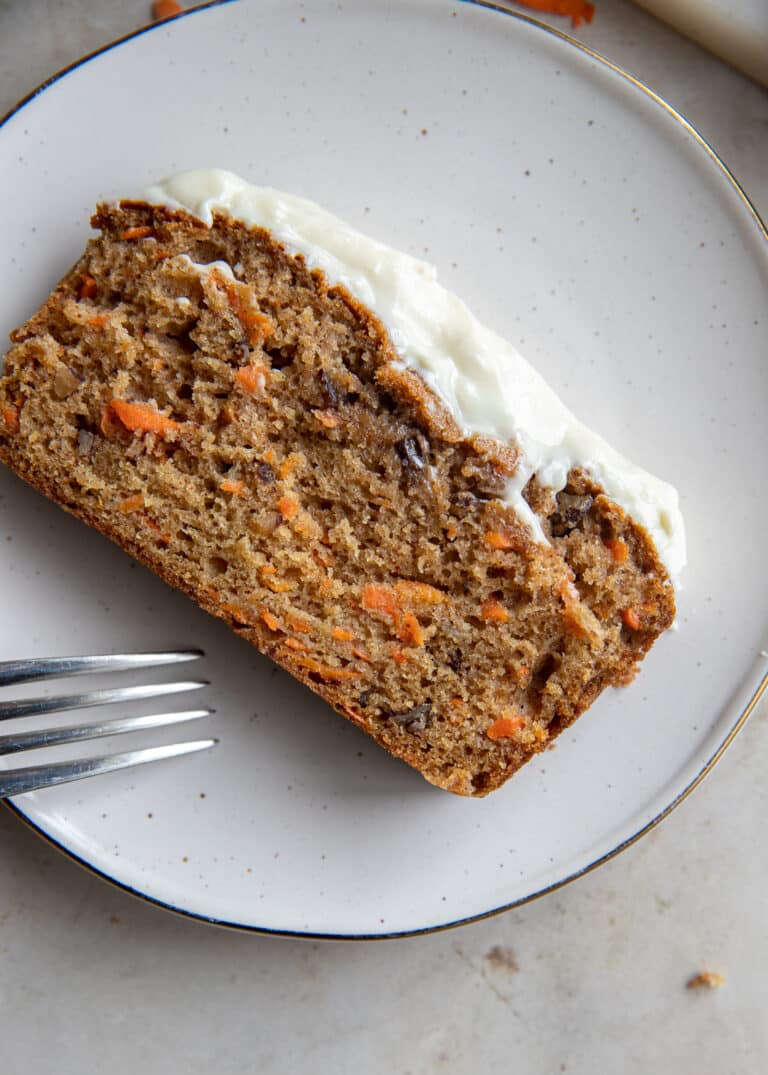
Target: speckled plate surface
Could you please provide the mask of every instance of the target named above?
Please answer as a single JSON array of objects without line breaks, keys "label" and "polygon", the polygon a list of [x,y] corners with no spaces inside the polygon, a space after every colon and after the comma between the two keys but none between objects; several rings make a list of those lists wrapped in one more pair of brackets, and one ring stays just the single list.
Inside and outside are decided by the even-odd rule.
[{"label": "speckled plate surface", "polygon": [[740,191],[701,140],[659,100],[606,63],[549,29],[480,4],[401,0],[385,4],[238,0],[206,8],[133,37],[73,68],[18,109],[0,128],[0,330],[4,335],[32,311],[84,246],[90,209],[99,196],[133,192],[168,172],[214,164],[316,200],[375,236],[437,263],[443,280],[536,362],[577,412],[630,456],[679,486],[689,530],[689,561],[677,631],[660,640],[631,689],[607,693],[557,744],[486,801],[458,800],[427,785],[217,623],[6,472],[0,473],[0,652],[2,656],[202,645],[219,748],[208,754],[18,798],[12,807],[71,855],[130,890],[189,914],[245,928],[359,938],[434,929],[529,899],[609,857],[662,816],[709,767],[750,707],[766,672],[765,497],[768,268],[765,233]]}]

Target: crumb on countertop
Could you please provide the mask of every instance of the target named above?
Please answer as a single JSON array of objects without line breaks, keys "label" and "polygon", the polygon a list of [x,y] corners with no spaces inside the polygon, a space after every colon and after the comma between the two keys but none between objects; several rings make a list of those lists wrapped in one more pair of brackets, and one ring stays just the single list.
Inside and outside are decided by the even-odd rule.
[{"label": "crumb on countertop", "polygon": [[687,990],[707,989],[712,990],[717,989],[725,984],[725,977],[719,973],[711,971],[701,971],[690,977],[686,984]]}]

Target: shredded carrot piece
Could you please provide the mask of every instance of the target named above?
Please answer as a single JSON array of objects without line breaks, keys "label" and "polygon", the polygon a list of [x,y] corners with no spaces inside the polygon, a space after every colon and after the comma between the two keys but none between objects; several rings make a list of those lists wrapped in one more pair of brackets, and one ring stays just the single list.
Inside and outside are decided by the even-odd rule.
[{"label": "shredded carrot piece", "polygon": [[248,489],[244,482],[235,480],[225,480],[221,482],[220,487],[221,491],[234,494],[239,496],[243,496],[247,495]]},{"label": "shredded carrot piece", "polygon": [[500,531],[489,531],[484,534],[484,539],[487,544],[493,548],[499,550],[508,550],[514,548],[514,543],[510,536]]},{"label": "shredded carrot piece", "polygon": [[156,21],[164,20],[179,14],[184,11],[184,7],[175,0],[155,0],[152,7],[153,17]]},{"label": "shredded carrot piece", "polygon": [[145,516],[144,520],[147,526],[157,533],[159,540],[164,544],[169,544],[171,540],[171,535],[169,531],[163,530],[155,520],[149,516]]},{"label": "shredded carrot piece", "polygon": [[417,605],[442,603],[446,598],[446,594],[435,587],[425,583],[407,580],[396,582],[395,589],[396,594],[401,603]]},{"label": "shredded carrot piece", "polygon": [[481,618],[488,622],[505,623],[509,620],[509,615],[507,610],[502,603],[495,599],[489,598],[481,604]]},{"label": "shredded carrot piece", "polygon": [[501,739],[514,737],[516,733],[524,727],[526,723],[525,717],[517,716],[512,716],[502,717],[493,722],[486,731],[487,737],[495,741]]},{"label": "shredded carrot piece", "polygon": [[153,227],[144,225],[146,226],[136,226],[125,228],[119,237],[123,240],[137,240],[153,236],[154,232]]},{"label": "shredded carrot piece", "polygon": [[179,423],[163,415],[152,405],[145,403],[136,403],[115,399],[107,407],[130,432],[153,433],[162,437],[181,428]]},{"label": "shredded carrot piece", "polygon": [[352,647],[351,651],[354,656],[359,659],[367,663],[371,663],[371,658],[365,651],[358,647]]},{"label": "shredded carrot piece", "polygon": [[105,313],[96,315],[88,319],[88,324],[92,327],[99,329],[103,329],[106,324],[108,319],[108,314]]},{"label": "shredded carrot piece", "polygon": [[233,312],[240,323],[246,335],[249,345],[254,348],[258,346],[266,340],[273,330],[273,325],[271,320],[254,308],[252,304],[244,300],[241,294],[243,285],[238,286],[235,282],[216,270],[212,270],[212,276],[225,292]]},{"label": "shredded carrot piece", "polygon": [[284,520],[289,520],[295,517],[298,511],[299,507],[298,503],[295,498],[288,496],[283,496],[277,502],[277,509]]},{"label": "shredded carrot piece", "polygon": [[157,249],[155,253],[156,260],[164,260],[171,257],[171,253],[164,249]]},{"label": "shredded carrot piece", "polygon": [[547,13],[569,17],[573,26],[578,27],[584,21],[591,23],[595,10],[594,5],[586,0],[515,0],[522,6]]},{"label": "shredded carrot piece", "polygon": [[119,506],[119,510],[124,513],[129,513],[144,508],[144,498],[142,494],[137,494],[122,501]]},{"label": "shredded carrot piece", "polygon": [[390,655],[393,661],[398,664],[402,664],[411,659],[413,655],[400,649],[393,649]]},{"label": "shredded carrot piece", "polygon": [[275,573],[276,569],[274,565],[268,564],[264,564],[259,568],[261,575],[271,575]]},{"label": "shredded carrot piece", "polygon": [[310,672],[314,672],[325,679],[332,680],[344,680],[358,678],[361,673],[355,670],[339,668],[324,664],[311,657],[298,657],[295,663],[305,668]]},{"label": "shredded carrot piece", "polygon": [[5,406],[2,412],[4,424],[8,432],[12,434],[18,433],[20,428],[20,408],[12,406]]},{"label": "shredded carrot piece", "polygon": [[298,639],[291,637],[285,640],[285,645],[292,650],[299,652],[308,652],[308,647],[303,642]]},{"label": "shredded carrot piece", "polygon": [[269,448],[265,452],[263,456],[263,461],[267,463],[271,466],[274,466],[277,462],[277,457],[275,452],[273,448]]},{"label": "shredded carrot piece", "polygon": [[368,584],[363,587],[361,598],[362,607],[368,611],[378,611],[390,616],[395,620],[399,620],[400,612],[395,596],[389,587],[375,584]]},{"label": "shredded carrot piece", "polygon": [[86,298],[90,299],[96,297],[98,288],[96,280],[90,275],[84,274],[81,275],[77,293],[78,300]]},{"label": "shredded carrot piece", "polygon": [[332,628],[332,637],[338,641],[346,642],[353,640],[354,636],[352,632],[346,629],[338,627]]},{"label": "shredded carrot piece", "polygon": [[274,632],[278,631],[280,628],[279,619],[269,611],[265,610],[260,613],[260,618],[269,629]]},{"label": "shredded carrot piece", "polygon": [[622,620],[626,626],[632,630],[639,630],[641,626],[641,622],[636,611],[630,607],[622,610],[621,615]]},{"label": "shredded carrot piece", "polygon": [[331,410],[321,410],[313,410],[314,417],[325,427],[331,429],[338,427],[340,419],[337,413]]},{"label": "shredded carrot piece", "polygon": [[304,621],[292,616],[287,616],[287,624],[296,632],[299,633],[309,634],[313,633],[313,627]]},{"label": "shredded carrot piece", "polygon": [[458,533],[458,528],[453,524],[449,524],[446,528],[446,535],[447,539],[451,541],[455,539]]},{"label": "shredded carrot piece", "polygon": [[254,618],[254,613],[240,605],[229,603],[225,603],[221,605],[221,610],[228,614],[239,624],[251,626],[256,622]]},{"label": "shredded carrot piece", "polygon": [[411,613],[407,613],[404,617],[401,625],[397,633],[399,640],[409,645],[422,646],[424,643],[424,636],[422,628],[415,616]]},{"label": "shredded carrot piece", "polygon": [[292,453],[280,464],[279,471],[279,475],[281,479],[285,479],[298,468],[301,464],[305,462],[305,458],[302,453]]},{"label": "shredded carrot piece", "polygon": [[239,386],[251,394],[256,395],[262,395],[265,390],[267,382],[267,371],[265,367],[258,365],[253,364],[239,368],[235,374],[235,379]]},{"label": "shredded carrot piece", "polygon": [[611,553],[615,562],[620,563],[626,562],[628,555],[628,545],[621,539],[608,539],[603,541],[605,545]]}]

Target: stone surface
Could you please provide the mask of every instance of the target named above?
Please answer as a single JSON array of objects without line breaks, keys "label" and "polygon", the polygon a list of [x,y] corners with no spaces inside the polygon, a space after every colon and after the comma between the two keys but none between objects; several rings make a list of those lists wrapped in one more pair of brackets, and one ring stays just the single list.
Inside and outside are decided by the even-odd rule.
[{"label": "stone surface", "polygon": [[[108,1064],[113,1075],[158,1072],[363,1073],[371,1075],[488,1070],[585,1075],[695,1072],[699,1075],[733,1075],[764,1070],[768,1054],[764,970],[768,962],[766,919],[768,799],[762,761],[768,748],[768,709],[763,703],[714,772],[658,829],[602,869],[531,905],[459,930],[420,939],[370,944],[317,944],[238,935],[171,916],[126,895],[76,867],[5,811],[0,811],[0,1020],[3,1030],[2,1071],[72,1075]],[[580,39],[644,81],[694,123],[730,166],[764,216],[768,216],[768,93],[626,0],[599,0],[595,21],[576,32]],[[52,72],[147,20],[149,4],[133,0],[0,0],[0,114]],[[704,969],[725,975],[722,989],[686,990],[687,980]]]}]

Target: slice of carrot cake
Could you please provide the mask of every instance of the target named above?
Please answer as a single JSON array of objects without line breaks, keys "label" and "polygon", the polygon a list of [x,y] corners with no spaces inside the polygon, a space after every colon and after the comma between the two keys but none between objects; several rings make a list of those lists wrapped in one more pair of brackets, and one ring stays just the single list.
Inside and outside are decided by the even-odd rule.
[{"label": "slice of carrot cake", "polygon": [[365,237],[310,202],[249,184],[229,173],[209,169],[185,174],[150,189],[142,199],[99,206],[92,221],[99,234],[37,313],[13,334],[0,385],[0,458],[31,484],[111,539],[243,636],[384,746],[440,787],[465,795],[483,795],[499,786],[581,714],[606,686],[628,684],[641,658],[676,615],[672,581],[686,559],[683,526],[675,490],[632,465],[577,421],[513,347],[480,325],[458,298],[441,288],[432,267]]}]

